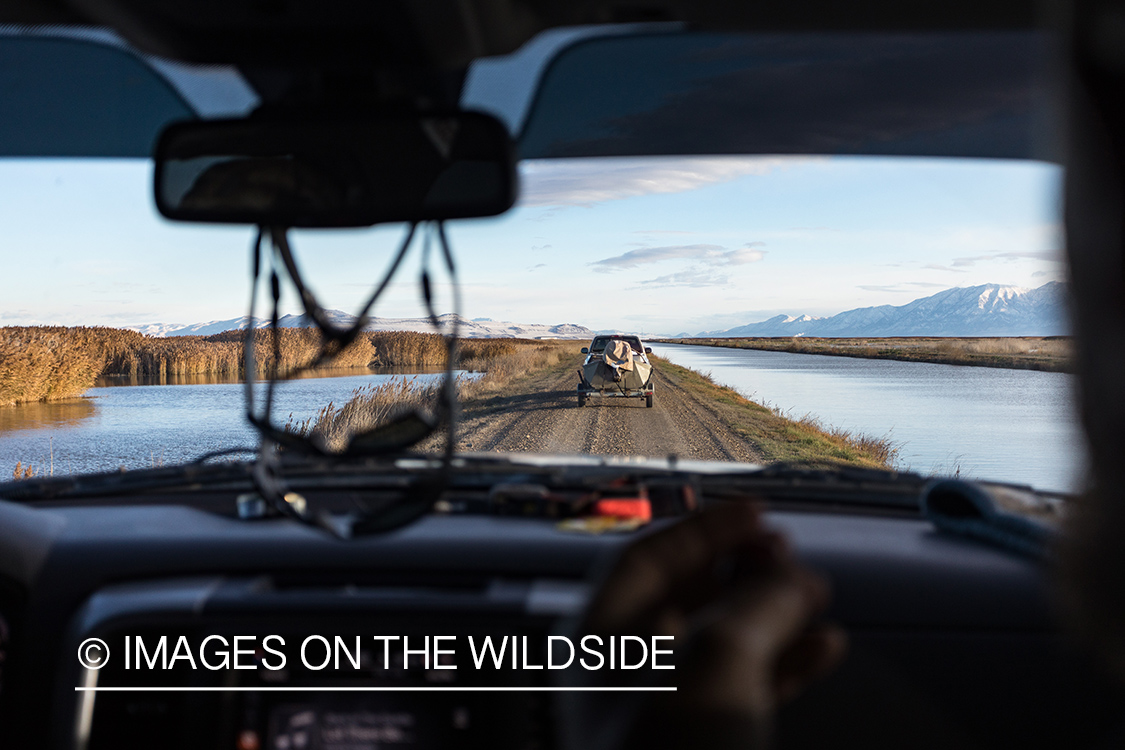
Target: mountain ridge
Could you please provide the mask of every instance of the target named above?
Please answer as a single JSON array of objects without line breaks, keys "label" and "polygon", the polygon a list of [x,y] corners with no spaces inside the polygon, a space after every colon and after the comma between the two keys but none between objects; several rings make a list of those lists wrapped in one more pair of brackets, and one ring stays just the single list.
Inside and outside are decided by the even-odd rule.
[{"label": "mountain ridge", "polygon": [[[1055,281],[1032,289],[1009,285],[991,284],[950,288],[899,306],[883,305],[851,309],[831,316],[777,315],[769,319],[722,330],[679,333],[669,338],[780,337],[806,336],[829,337],[958,336],[1039,336],[1068,334],[1065,283]],[[596,334],[623,332],[607,329],[594,330],[575,324],[521,324],[484,318],[460,318],[461,335],[465,338],[549,338],[590,339]],[[204,336],[246,328],[247,316],[186,325],[156,324],[129,327],[144,334],[158,337],[194,335]],[[433,332],[429,318],[413,318],[371,318],[366,330]],[[312,327],[306,316],[289,314],[278,319],[281,327]],[[328,310],[328,317],[340,327],[354,323],[355,317],[338,310]],[[257,318],[252,325],[265,328],[269,321]],[[441,321],[450,322],[452,313],[438,317]]]},{"label": "mountain ridge", "polygon": [[[567,323],[553,325],[541,324],[519,324],[488,319],[470,320],[462,317],[458,320],[461,338],[561,338],[588,339],[593,337],[593,331],[583,326]],[[234,330],[245,330],[249,321],[248,315],[235,318],[209,321],[185,326],[166,324],[153,324],[129,327],[144,334],[158,337],[207,336]],[[402,331],[433,332],[434,328],[428,318],[371,318],[364,330],[373,331]],[[306,316],[289,314],[279,318],[278,325],[282,328],[304,328],[313,327],[313,323]],[[333,323],[342,327],[353,324],[356,317],[338,310],[327,310],[327,315]],[[256,328],[265,328],[270,324],[267,319],[255,318],[252,326]],[[453,314],[445,314],[438,317],[439,322],[447,324],[452,322]]]},{"label": "mountain ridge", "polygon": [[695,337],[768,337],[791,336],[844,337],[932,336],[1037,336],[1068,334],[1065,298],[1065,283],[1054,281],[1032,289],[1008,285],[986,284],[969,287],[953,287],[899,306],[885,305],[852,309],[827,317],[777,315],[769,319],[724,330],[699,332]]}]

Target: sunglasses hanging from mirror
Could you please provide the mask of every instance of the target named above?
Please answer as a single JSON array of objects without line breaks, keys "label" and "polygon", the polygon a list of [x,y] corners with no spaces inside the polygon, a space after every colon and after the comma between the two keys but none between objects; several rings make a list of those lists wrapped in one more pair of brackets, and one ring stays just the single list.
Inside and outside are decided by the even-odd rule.
[{"label": "sunglasses hanging from mirror", "polygon": [[[261,436],[252,475],[260,499],[273,514],[281,514],[320,526],[343,538],[396,528],[428,512],[446,486],[454,451],[458,386],[453,373],[459,334],[461,302],[455,264],[443,222],[410,223],[381,281],[376,285],[350,326],[337,326],[304,281],[284,227],[259,227],[251,249],[252,262],[250,307],[243,341],[246,417]],[[368,315],[395,276],[418,234],[423,234],[419,292],[431,323],[445,339],[446,361],[435,412],[430,414],[415,408],[351,437],[341,452],[330,451],[320,435],[309,429],[305,435],[279,427],[271,420],[276,384],[321,367],[361,337],[369,321]],[[444,423],[447,433],[439,469],[427,480],[417,484],[415,493],[379,514],[345,519],[310,509],[302,496],[289,490],[284,479],[280,452],[332,459],[348,459],[399,454],[434,433]],[[308,362],[282,372],[279,321],[282,270],[299,294],[305,317],[317,327],[322,339],[317,354]],[[257,329],[254,324],[260,278],[262,274],[262,242],[269,242],[269,284],[271,299],[268,340],[272,348],[263,407],[260,412],[255,410]],[[434,306],[430,260],[434,243],[439,246],[452,289],[453,315],[449,329],[444,331]]]}]

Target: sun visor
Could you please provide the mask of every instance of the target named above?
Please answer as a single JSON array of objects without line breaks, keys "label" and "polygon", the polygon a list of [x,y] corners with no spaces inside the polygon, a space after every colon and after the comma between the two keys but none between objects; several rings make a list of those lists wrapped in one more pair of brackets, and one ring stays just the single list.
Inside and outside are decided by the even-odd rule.
[{"label": "sun visor", "polygon": [[148,157],[162,126],[170,120],[194,117],[194,113],[171,87],[135,56],[123,50],[83,40],[53,38],[1,36],[0,47],[0,154],[7,156],[64,156],[87,157],[120,156]]},{"label": "sun visor", "polygon": [[788,33],[766,34],[669,33],[591,38],[562,51],[544,71],[519,140],[520,158],[612,156],[742,154],[901,155],[1059,160],[1057,97],[1053,95],[1051,71],[1056,69],[1053,39],[1040,31],[976,31],[936,33]]},{"label": "sun visor", "polygon": [[257,96],[232,68],[191,66],[138,54],[111,33],[98,29],[58,28],[26,29],[0,26],[0,157],[150,157],[159,134],[168,123],[199,117],[240,117],[257,105]]}]

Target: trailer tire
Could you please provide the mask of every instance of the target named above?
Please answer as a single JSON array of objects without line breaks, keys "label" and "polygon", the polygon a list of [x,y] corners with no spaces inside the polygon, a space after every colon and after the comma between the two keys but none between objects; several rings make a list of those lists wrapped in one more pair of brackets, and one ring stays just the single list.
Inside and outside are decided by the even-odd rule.
[{"label": "trailer tire", "polygon": [[654,394],[651,393],[646,395],[645,399],[646,403],[646,408],[652,408],[654,403]]},{"label": "trailer tire", "polygon": [[581,408],[586,405],[587,398],[586,394],[582,393],[578,393],[578,407]]}]

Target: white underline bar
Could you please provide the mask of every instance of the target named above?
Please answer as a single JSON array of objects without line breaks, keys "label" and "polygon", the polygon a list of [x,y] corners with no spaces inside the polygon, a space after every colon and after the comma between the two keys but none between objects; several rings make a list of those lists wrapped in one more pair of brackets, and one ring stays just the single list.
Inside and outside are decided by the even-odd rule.
[{"label": "white underline bar", "polygon": [[96,686],[94,687],[74,687],[75,692],[673,692],[677,691],[677,687],[516,687],[510,686],[486,687],[434,687],[420,686],[398,687],[366,686],[316,687],[282,686],[233,686],[229,687],[213,686],[188,686],[184,687],[162,686],[145,687],[137,686]]}]

